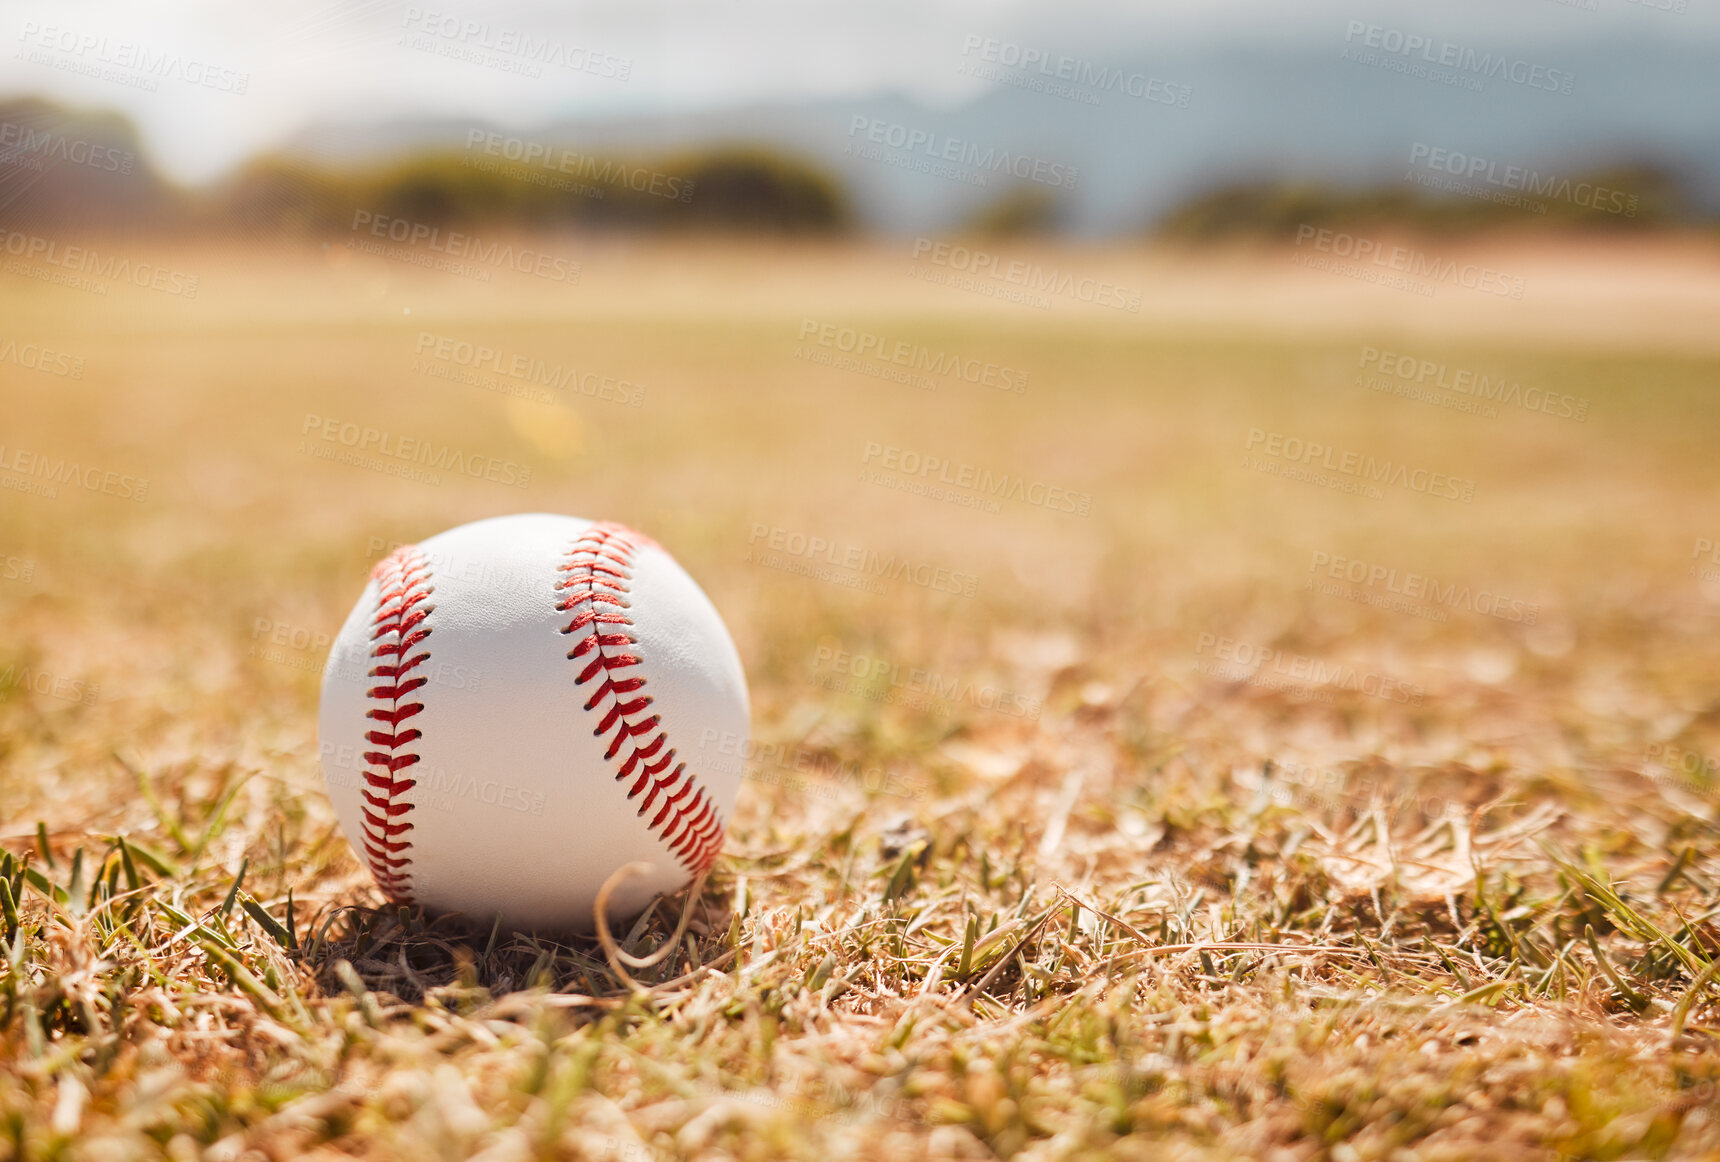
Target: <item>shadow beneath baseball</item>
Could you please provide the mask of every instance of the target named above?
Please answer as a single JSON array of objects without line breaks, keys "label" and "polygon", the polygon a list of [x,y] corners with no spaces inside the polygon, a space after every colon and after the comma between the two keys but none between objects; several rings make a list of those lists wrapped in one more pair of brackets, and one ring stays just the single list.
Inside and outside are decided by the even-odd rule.
[{"label": "shadow beneath baseball", "polygon": [[[376,994],[406,1004],[431,1003],[466,1012],[515,993],[546,993],[563,996],[567,1006],[611,1007],[642,991],[672,988],[729,962],[735,953],[729,904],[724,893],[707,893],[703,875],[679,894],[657,897],[626,926],[612,929],[606,921],[594,930],[511,930],[494,918],[484,921],[455,912],[436,912],[420,906],[337,906],[316,915],[300,956],[325,990]],[[625,877],[628,867],[611,876],[611,885]]]}]

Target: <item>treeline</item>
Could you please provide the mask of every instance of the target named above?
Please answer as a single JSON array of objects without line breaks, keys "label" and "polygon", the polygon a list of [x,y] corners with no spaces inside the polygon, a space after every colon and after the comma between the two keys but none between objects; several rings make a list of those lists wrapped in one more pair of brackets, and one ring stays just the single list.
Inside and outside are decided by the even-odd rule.
[{"label": "treeline", "polygon": [[185,211],[185,196],[162,179],[150,162],[133,123],[118,113],[72,111],[39,98],[0,101],[0,221],[50,226],[69,224],[105,228],[137,226],[169,220]]},{"label": "treeline", "polygon": [[1155,231],[1161,237],[1194,244],[1240,239],[1275,241],[1293,239],[1302,227],[1399,230],[1425,235],[1463,235],[1499,230],[1598,231],[1643,231],[1713,221],[1696,207],[1684,184],[1668,170],[1639,164],[1570,174],[1493,166],[1460,175],[1411,171],[1418,179],[1354,189],[1322,184],[1298,184],[1266,180],[1228,185],[1191,198],[1161,220]]},{"label": "treeline", "polygon": [[809,164],[760,148],[737,145],[650,159],[592,155],[551,146],[547,157],[528,161],[471,152],[426,154],[380,167],[333,169],[276,158],[254,161],[212,194],[210,210],[217,220],[243,229],[318,232],[347,229],[359,209],[385,217],[435,225],[465,223],[501,224],[526,229],[560,228],[705,229],[755,232],[832,233],[852,224],[848,202],[835,180]]},{"label": "treeline", "polygon": [[743,144],[652,157],[590,154],[571,147],[530,145],[511,139],[478,137],[467,150],[434,151],[383,164],[339,167],[285,157],[258,158],[213,187],[189,191],[171,184],[153,167],[131,123],[118,115],[76,113],[38,98],[0,102],[0,220],[57,228],[209,230],[299,234],[345,231],[359,212],[431,225],[478,224],[526,229],[566,227],[829,233],[849,228],[853,217],[845,192],[835,179],[811,163],[768,149]]},{"label": "treeline", "polygon": [[[432,150],[381,164],[337,166],[288,157],[257,158],[214,186],[190,190],[173,185],[153,166],[134,126],[120,114],[73,110],[35,97],[0,102],[0,223],[75,230],[142,229],[301,235],[345,232],[359,213],[434,226],[732,231],[829,235],[856,227],[857,215],[842,181],[818,165],[767,147],[741,144],[650,156],[603,153],[474,131],[463,148]],[[1643,164],[1567,175],[1475,162],[1432,150],[1397,181],[1364,188],[1265,180],[1232,184],[1193,196],[1148,228],[1157,237],[1200,244],[1235,239],[1289,240],[1303,227],[1398,230],[1434,235],[1509,230],[1643,230],[1713,222],[1676,174]],[[966,234],[995,236],[1061,233],[1071,222],[1068,205],[1036,188],[1006,191],[958,226]]]}]

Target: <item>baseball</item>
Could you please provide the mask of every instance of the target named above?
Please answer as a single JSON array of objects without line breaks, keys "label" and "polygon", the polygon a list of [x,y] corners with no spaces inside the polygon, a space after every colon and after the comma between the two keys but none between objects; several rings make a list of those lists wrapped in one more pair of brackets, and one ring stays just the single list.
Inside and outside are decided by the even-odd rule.
[{"label": "baseball", "polygon": [[324,779],[344,833],[389,899],[515,927],[590,930],[599,888],[619,867],[642,860],[652,871],[625,880],[610,899],[611,919],[638,913],[655,894],[674,892],[715,860],[740,787],[740,766],[719,756],[710,740],[746,738],[750,712],[744,672],[723,621],[700,587],[659,544],[621,524],[534,513],[481,520],[397,549],[377,565],[331,648],[322,686],[318,733]]}]

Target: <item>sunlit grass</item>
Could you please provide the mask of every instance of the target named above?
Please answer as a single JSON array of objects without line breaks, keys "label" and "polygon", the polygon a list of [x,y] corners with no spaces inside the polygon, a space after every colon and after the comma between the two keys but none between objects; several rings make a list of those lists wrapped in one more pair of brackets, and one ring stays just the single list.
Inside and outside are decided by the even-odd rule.
[{"label": "sunlit grass", "polygon": [[[310,254],[208,257],[196,302],[5,285],[8,328],[84,358],[77,380],[0,365],[6,444],[149,480],[147,498],[0,493],[1,879],[0,1158],[105,1157],[1064,1157],[1700,1157],[1720,1148],[1716,797],[1720,597],[1696,546],[1718,540],[1714,357],[1615,341],[1608,350],[1465,328],[1415,335],[1338,325],[1295,339],[1239,322],[1229,335],[1072,311],[1009,313],[948,297],[906,306],[872,254],[603,252],[575,293],[512,282],[474,290],[385,263]],[[527,509],[610,517],[644,528],[683,560],[731,624],[749,671],[759,746],[727,844],[676,953],[626,987],[596,944],[384,907],[321,795],[313,721],[322,648],[385,547],[484,515]],[[301,452],[308,415],[379,426],[531,465],[531,486],[398,480]],[[1516,410],[1480,419],[1356,385],[1367,344],[1585,398],[1584,422]],[[644,387],[640,406],[585,397],[538,404],[415,369],[424,332],[572,362]],[[805,319],[826,317],[908,342],[1029,372],[1021,394],[945,377],[927,391],[797,357]],[[1394,489],[1370,500],[1245,465],[1257,428],[1473,480],[1470,504]],[[883,443],[1091,495],[1089,517],[1008,501],[994,513],[867,482],[867,445]],[[802,578],[755,559],[776,528],[909,557],[975,577],[972,597],[896,581],[879,593]],[[713,302],[606,314],[603,296],[644,299],[679,260]],[[618,936],[636,954],[657,948],[681,914],[676,898]],[[1398,581],[1319,588],[1338,557],[1388,569]],[[1514,619],[1478,607],[1482,590],[1535,611]],[[1395,592],[1411,574],[1434,578],[1449,599]]]}]

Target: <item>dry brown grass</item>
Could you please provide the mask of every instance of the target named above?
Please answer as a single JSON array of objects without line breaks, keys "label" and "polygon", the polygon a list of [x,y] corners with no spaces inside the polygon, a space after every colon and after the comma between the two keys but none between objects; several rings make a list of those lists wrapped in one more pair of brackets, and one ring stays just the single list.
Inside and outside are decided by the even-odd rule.
[{"label": "dry brown grass", "polygon": [[[79,380],[0,365],[7,446],[149,479],[147,499],[1,493],[0,798],[7,957],[0,971],[0,1158],[850,1157],[1697,1158],[1720,1151],[1717,783],[1703,764],[1720,750],[1720,584],[1703,580],[1698,542],[1720,540],[1713,348],[1643,306],[1646,264],[1618,277],[1542,254],[1524,304],[1478,302],[1454,291],[1418,305],[1268,261],[1252,279],[1162,256],[1064,256],[1147,284],[1143,315],[1012,308],[906,278],[903,253],[680,251],[594,247],[578,288],[505,277],[483,285],[356,255],[181,253],[172,262],[203,277],[195,302],[119,287],[104,297],[11,276],[0,287],[0,334],[81,356]],[[729,619],[749,670],[760,754],[683,949],[629,992],[590,941],[516,935],[380,906],[321,795],[313,729],[320,633],[334,632],[381,545],[515,509],[614,517],[647,530],[679,555]],[[531,487],[401,481],[299,452],[306,413],[380,425],[532,464]],[[645,385],[644,404],[521,402],[412,369],[422,330],[564,360]],[[1482,419],[1356,385],[1363,346],[1395,350],[1591,401],[1583,423],[1508,408]],[[808,316],[1028,371],[1021,395],[942,378],[926,391],[797,359]],[[996,514],[865,482],[865,445],[891,443],[1092,494],[1086,518],[1005,501]],[[1389,488],[1372,500],[1245,467],[1249,430],[1277,431],[1474,480],[1471,504]],[[892,582],[875,594],[749,561],[760,524],[907,555],[976,577],[972,598]],[[1322,552],[1532,603],[1533,624],[1420,600],[1409,613],[1309,587]],[[832,671],[838,650],[937,673],[950,697]],[[1213,669],[1223,640],[1282,652],[1262,671]],[[1333,300],[1304,335],[1267,325],[1314,296]],[[670,900],[625,938],[654,949],[675,920]],[[1677,268],[1702,300],[1720,280],[1699,262]],[[1223,286],[1254,287],[1221,330]]]}]

